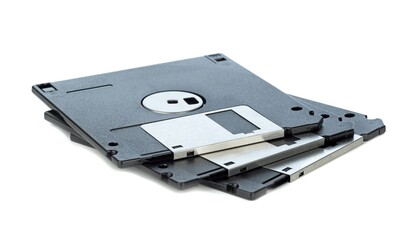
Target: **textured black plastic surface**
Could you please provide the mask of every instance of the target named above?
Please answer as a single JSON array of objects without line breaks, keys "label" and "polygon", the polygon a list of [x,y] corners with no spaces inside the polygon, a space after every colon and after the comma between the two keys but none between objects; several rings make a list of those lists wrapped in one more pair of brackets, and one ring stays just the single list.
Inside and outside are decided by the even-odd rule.
[{"label": "textured black plastic surface", "polygon": [[[44,119],[48,121],[69,132],[72,134],[77,135],[78,137],[78,133],[77,133],[67,124],[63,118],[57,111],[53,110],[49,110],[44,113]],[[81,136],[80,139],[82,139]],[[85,141],[84,139],[83,141]]]},{"label": "textured black plastic surface", "polygon": [[53,110],[49,110],[44,113],[44,119],[48,121],[69,132],[70,132],[70,140],[77,143],[93,148],[93,146],[92,146],[86,141],[77,133],[65,122],[63,118],[57,111]]},{"label": "textured black plastic surface", "polygon": [[320,136],[324,137],[327,144],[352,137],[354,133],[354,126],[352,122],[348,122],[344,121],[337,116],[333,114],[331,114],[327,111],[325,109],[319,108],[312,104],[307,104],[304,102],[298,100],[300,99],[294,98],[299,101],[301,105],[311,109],[310,114],[320,116],[323,118],[323,127],[314,133]]},{"label": "textured black plastic surface", "polygon": [[353,123],[354,132],[359,135],[363,137],[364,141],[367,141],[377,136],[382,134],[386,131],[386,127],[381,119],[367,119],[367,115],[348,110],[321,103],[306,99],[294,96],[291,96],[296,100],[302,103],[308,107],[314,107],[322,110],[323,111],[328,112],[331,116],[335,115],[344,122],[349,122]]},{"label": "textured black plastic surface", "polygon": [[[32,87],[33,92],[52,109],[57,110],[66,122],[87,142],[110,157],[112,161],[120,167],[127,167],[139,162],[168,159],[172,159],[173,155],[169,150],[141,128],[142,124],[211,111],[241,105],[247,105],[268,119],[285,129],[286,134],[291,135],[319,129],[323,119],[319,116],[309,114],[310,109],[300,106],[298,102],[268,83],[221,54],[216,54],[208,56],[139,68],[69,80],[36,85]],[[202,96],[206,101],[203,107],[192,112],[177,114],[162,114],[151,111],[143,107],[141,103],[144,97],[156,92],[174,90],[192,92]],[[119,143],[114,146],[109,146],[110,142]]]}]

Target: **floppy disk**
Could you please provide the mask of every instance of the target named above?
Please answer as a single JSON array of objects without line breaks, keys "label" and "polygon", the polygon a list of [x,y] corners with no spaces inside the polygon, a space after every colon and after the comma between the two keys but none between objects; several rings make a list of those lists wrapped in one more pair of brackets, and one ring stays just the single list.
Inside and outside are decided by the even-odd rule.
[{"label": "floppy disk", "polygon": [[[372,132],[376,129],[378,135],[386,130],[381,120],[377,119],[373,120],[361,119],[361,114],[337,108],[338,112],[342,111],[343,115],[347,114],[349,115],[354,114],[356,118],[347,123],[339,116],[328,112],[328,109],[320,109],[311,104],[310,108],[315,110],[314,114],[322,115],[325,120],[322,128],[315,134],[320,134],[327,139],[327,147],[315,149],[306,153],[306,155],[314,155],[321,159],[323,154],[328,159],[338,155],[346,150],[358,145],[361,138],[355,134],[354,138],[340,142],[340,140],[346,139],[354,134],[351,130],[355,126],[359,129],[358,133],[365,136],[367,132]],[[225,174],[219,174],[223,170],[215,171],[220,167],[202,158],[196,159],[186,159],[178,161],[164,162],[153,164],[144,163],[145,166],[160,174],[161,178],[180,188],[188,187],[196,184],[202,179],[221,178],[225,178]],[[68,131],[72,132],[71,139],[82,144],[89,145],[72,130],[54,110],[45,113],[45,118],[49,121],[54,123],[64,128]],[[292,174],[292,180],[297,172],[301,177],[305,172],[296,167],[288,167],[282,167],[284,174]],[[277,146],[283,146],[285,142],[292,143],[289,138],[271,141],[269,141]],[[238,154],[227,154],[226,158],[232,160],[240,158],[242,152],[237,149]],[[296,154],[294,149],[282,149],[283,152],[287,152],[283,156],[291,156]],[[253,152],[259,149],[251,149],[249,145],[242,148],[249,148],[248,154],[256,154]],[[323,164],[324,160],[319,161],[311,166],[318,166]],[[278,166],[285,162],[290,162],[289,158],[278,162]],[[309,157],[310,161],[303,161],[304,164],[317,158]],[[372,125],[364,131],[361,130],[367,125]],[[268,151],[265,151],[266,157],[270,156]],[[219,153],[225,156],[226,150]],[[346,146],[338,151],[338,148],[344,145]],[[242,176],[247,176],[250,174],[242,174]],[[275,176],[279,175],[272,172]],[[256,172],[264,171],[263,169]],[[300,100],[298,97],[293,97]],[[291,162],[298,162],[293,160]],[[334,151],[334,153],[329,152]],[[290,159],[295,159],[296,157]]]},{"label": "floppy disk", "polygon": [[[330,144],[340,140],[349,138],[353,136],[353,124],[349,122],[345,122],[339,121],[338,117],[332,116],[324,119],[323,127],[314,133],[307,133],[290,136],[280,139],[263,142],[202,155],[174,161],[164,161],[148,163],[143,163],[143,166],[159,174],[162,178],[178,188],[186,188],[198,184],[202,179],[221,178],[233,176],[267,164],[272,163],[321,146],[326,143]],[[55,111],[49,111],[45,113],[45,118],[54,123],[60,125],[66,125],[60,115]],[[311,115],[318,115],[326,117],[327,113],[310,105]],[[72,140],[87,145],[89,144],[86,142],[70,129]]]},{"label": "floppy disk", "polygon": [[[201,180],[201,183],[207,186],[245,198],[250,200],[255,199],[265,194],[267,190],[272,189],[287,182],[291,182],[324,165],[339,156],[355,148],[363,143],[363,139],[366,141],[385,132],[385,126],[380,119],[375,119],[369,120],[366,115],[320,103],[322,109],[316,112],[323,115],[326,122],[331,117],[342,123],[343,119],[341,116],[348,116],[348,120],[357,129],[352,138],[342,139],[335,142],[330,142],[326,145],[282,160],[277,162],[260,167],[228,178],[222,177],[214,180],[208,179]],[[45,119],[70,132],[72,141],[92,147],[68,126],[55,110],[45,111]],[[292,96],[294,98],[304,103],[314,104],[313,109],[317,106],[317,102]],[[174,175],[170,172],[162,172],[160,175],[162,179],[167,180]],[[190,161],[194,169],[207,167],[202,164],[197,164],[197,160]],[[162,163],[158,167],[164,169],[168,167],[167,163]],[[181,168],[188,171],[188,166],[181,166],[180,163],[177,169]],[[327,111],[332,109],[332,112]],[[173,184],[178,186],[178,183]],[[334,114],[335,111],[338,115]]]},{"label": "floppy disk", "polygon": [[363,140],[368,140],[384,132],[385,127],[380,119],[370,120],[364,115],[305,99],[285,94],[251,73],[221,54],[214,54],[209,56],[65,81],[35,85],[32,89],[34,93],[52,109],[45,113],[45,118],[70,132],[71,140],[100,150],[116,164],[120,167],[127,167],[139,163],[165,181],[179,188],[186,188],[200,183],[248,199],[254,199],[264,194],[266,190],[300,177],[361,144]]},{"label": "floppy disk", "polygon": [[286,182],[291,182],[324,165],[339,156],[361,145],[363,141],[367,141],[385,132],[386,128],[381,119],[367,119],[366,115],[332,106],[298,97],[291,96],[307,106],[313,106],[326,111],[328,115],[324,115],[324,125],[326,118],[333,117],[338,118],[340,121],[353,123],[355,135],[352,139],[346,139],[303,153],[296,155],[278,162],[266,165],[236,176],[215,180],[205,180],[202,183],[210,187],[233,194],[240,197],[252,200],[264,195],[267,191],[276,187]]},{"label": "floppy disk", "polygon": [[350,139],[344,139],[333,145],[329,145],[308,151],[277,162],[254,169],[248,172],[227,178],[211,180],[203,180],[201,183],[212,188],[232,194],[246,199],[253,200],[258,198],[265,194],[268,190],[273,189],[285,183],[293,181],[307,174],[349,151],[359,146],[363,143],[363,137],[359,135],[354,135],[354,137]]},{"label": "floppy disk", "polygon": [[221,53],[208,56],[115,72],[70,80],[34,85],[32,92],[51,108],[57,111],[72,129],[78,133],[84,140],[107,156],[119,167],[128,167],[140,162],[148,162],[166,160],[175,160],[266,141],[318,130],[322,123],[322,116],[312,114],[311,110],[239,65]]},{"label": "floppy disk", "polygon": [[[324,119],[321,129],[312,133],[306,133],[260,143],[227,150],[205,155],[201,155],[194,159],[184,159],[176,161],[153,162],[143,163],[143,166],[158,174],[166,181],[170,184],[178,188],[186,188],[200,183],[201,180],[206,179],[210,180],[234,176],[239,173],[244,172],[299,154],[326,144],[328,145],[344,139],[352,138],[354,131],[352,122],[345,122],[337,116],[310,104],[309,108],[312,115],[322,116]],[[245,162],[246,164],[240,165],[247,170],[234,172],[231,171],[231,165],[227,166],[225,164],[236,164]],[[224,160],[216,159],[209,157],[209,155],[217,156]],[[306,106],[301,102],[298,103],[302,106]]]}]

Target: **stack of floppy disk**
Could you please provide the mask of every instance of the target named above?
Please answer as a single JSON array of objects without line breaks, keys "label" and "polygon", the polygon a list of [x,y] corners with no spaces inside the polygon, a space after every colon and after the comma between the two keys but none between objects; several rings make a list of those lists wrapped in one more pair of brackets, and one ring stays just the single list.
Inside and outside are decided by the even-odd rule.
[{"label": "stack of floppy disk", "polygon": [[268,190],[295,180],[369,140],[385,132],[385,126],[380,119],[369,120],[366,115],[291,95],[287,95],[222,54],[215,54],[202,57],[63,81],[35,85],[32,89],[34,94],[50,107],[50,111],[45,112],[45,119],[71,132],[71,140],[97,149],[120,168],[141,166],[169,184],[182,189],[202,184],[247,199],[256,199]]}]

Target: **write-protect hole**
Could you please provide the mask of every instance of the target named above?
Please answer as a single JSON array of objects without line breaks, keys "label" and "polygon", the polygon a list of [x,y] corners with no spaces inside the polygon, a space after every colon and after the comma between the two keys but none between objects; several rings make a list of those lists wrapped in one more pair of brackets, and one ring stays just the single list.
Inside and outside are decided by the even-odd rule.
[{"label": "write-protect hole", "polygon": [[228,60],[220,54],[214,54],[212,55],[207,56],[212,59],[216,62],[220,62]]},{"label": "write-protect hole", "polygon": [[231,161],[223,164],[226,166],[229,166],[235,164],[234,162]]},{"label": "write-protect hole", "polygon": [[185,98],[183,99],[187,104],[192,105],[198,104],[199,102],[196,98],[192,97],[188,97],[190,98]]},{"label": "write-protect hole", "polygon": [[325,119],[330,117],[330,115],[326,114],[321,114],[321,118],[322,117]]},{"label": "write-protect hole", "polygon": [[42,91],[46,93],[56,91],[57,89],[49,83],[44,83],[46,84],[41,84],[37,86],[42,90]]},{"label": "write-protect hole", "polygon": [[292,107],[291,110],[294,111],[299,111],[303,109],[303,108],[299,106],[294,106],[296,107]]},{"label": "write-protect hole", "polygon": [[111,146],[118,146],[118,143],[116,142],[109,142],[108,145]]},{"label": "write-protect hole", "polygon": [[304,175],[304,171],[303,171],[299,173],[299,177],[305,176]]},{"label": "write-protect hole", "polygon": [[177,104],[178,102],[178,100],[172,99],[166,101],[168,102],[166,103],[171,104]]},{"label": "write-protect hole", "polygon": [[351,113],[346,113],[344,116],[347,118],[351,118],[355,117],[355,114]]},{"label": "write-protect hole", "polygon": [[293,168],[287,167],[283,169],[282,170],[282,171],[287,172]]}]

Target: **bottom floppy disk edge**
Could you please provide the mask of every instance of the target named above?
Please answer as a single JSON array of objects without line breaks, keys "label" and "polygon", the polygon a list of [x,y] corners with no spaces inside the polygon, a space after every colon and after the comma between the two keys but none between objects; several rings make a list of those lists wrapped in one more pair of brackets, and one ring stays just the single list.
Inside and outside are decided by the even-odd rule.
[{"label": "bottom floppy disk edge", "polygon": [[[260,143],[223,151],[201,156],[197,156],[181,160],[171,161],[165,161],[157,163],[141,163],[143,167],[158,176],[159,175],[162,180],[179,189],[183,189],[191,187],[200,183],[204,179],[210,180],[228,178],[227,174],[224,168],[216,164],[217,161],[223,162],[240,162],[245,159],[258,159],[265,158],[272,162],[276,162],[306,151],[312,150],[324,145],[324,138],[312,133],[306,133],[294,136],[276,140],[272,140]],[[55,110],[45,111],[45,119],[50,122],[70,132],[70,140],[86,146],[93,147],[87,142],[72,129],[68,125]],[[261,165],[253,167],[258,169]],[[212,157],[215,162],[210,161]]]},{"label": "bottom floppy disk edge", "polygon": [[353,139],[349,139],[340,141],[334,145],[311,150],[271,164],[269,164],[229,178],[213,180],[203,180],[201,183],[212,188],[232,194],[246,199],[253,200],[258,198],[265,194],[269,190],[279,186],[286,182],[292,182],[322,166],[351,150],[363,144],[363,137],[358,135],[354,135]]},{"label": "bottom floppy disk edge", "polygon": [[[340,122],[352,122],[355,134],[352,138],[337,141],[335,144],[328,144],[324,147],[311,149],[302,153],[295,151],[282,160],[253,169],[249,169],[242,173],[232,176],[227,177],[225,172],[217,165],[201,157],[195,157],[190,160],[171,161],[158,163],[143,163],[142,166],[159,176],[161,179],[178,188],[187,188],[201,183],[210,187],[248,199],[255,199],[265,194],[268,189],[274,188],[284,183],[293,181],[336,158],[366,141],[385,132],[385,126],[380,119],[369,120],[366,115],[301,98],[294,97],[300,102],[308,106],[314,107],[316,110],[315,114],[321,114],[324,118],[324,126],[327,120],[331,120],[330,128],[335,119]],[[57,115],[56,111],[52,110],[45,113],[45,119],[63,128],[71,133],[71,140],[88,146],[91,146],[69,127],[62,117]],[[288,140],[276,140],[279,142],[288,142],[289,146],[294,145],[294,140],[288,138]]]},{"label": "bottom floppy disk edge", "polygon": [[[232,194],[246,199],[253,200],[265,194],[268,190],[279,186],[287,182],[293,181],[302,176],[329,162],[335,158],[356,147],[363,143],[363,138],[357,134],[351,139],[342,140],[333,145],[314,149],[285,159],[280,161],[257,168],[228,178],[208,179],[202,179],[201,183],[212,188]],[[44,115],[46,119],[71,132],[71,140],[85,145],[90,146],[87,142],[74,133],[62,119],[57,118],[57,112],[53,112],[52,116],[51,111]],[[169,181],[172,177],[172,173],[168,172],[160,175],[162,180]],[[197,159],[194,159],[194,168],[197,169]],[[161,168],[164,168],[166,163],[162,163]],[[180,163],[178,166],[176,161],[176,167],[180,168]]]}]

